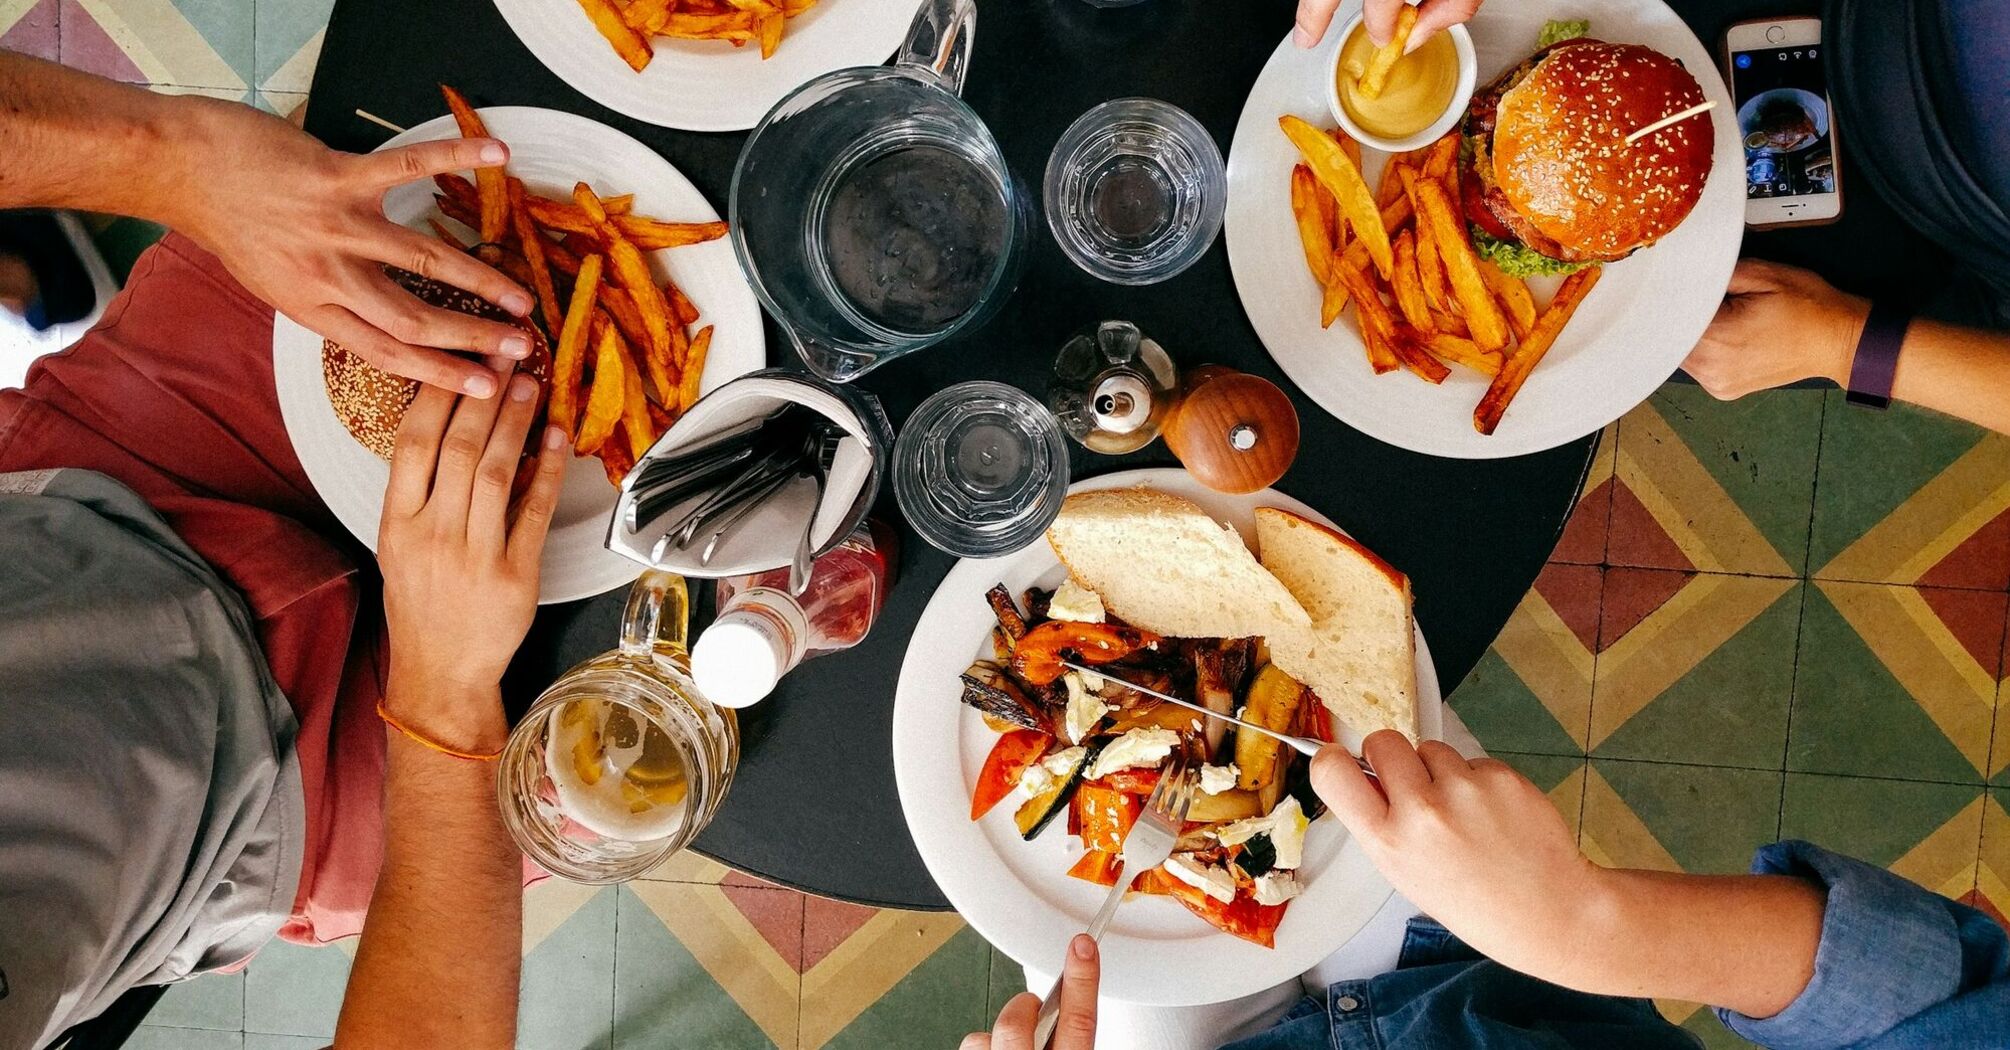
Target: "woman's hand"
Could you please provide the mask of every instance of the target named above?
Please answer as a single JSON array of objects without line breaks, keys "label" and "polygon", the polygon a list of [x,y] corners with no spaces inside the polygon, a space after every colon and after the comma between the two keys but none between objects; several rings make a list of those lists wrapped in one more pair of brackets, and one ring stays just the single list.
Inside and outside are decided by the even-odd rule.
[{"label": "woman's hand", "polygon": [[1812,378],[1826,378],[1844,386],[1870,305],[1866,300],[1840,292],[1811,271],[1756,259],[1739,261],[1714,320],[1681,367],[1718,399],[1733,400],[1757,391]]},{"label": "woman's hand", "polygon": [[[546,428],[531,483],[513,509],[510,495],[537,403],[537,385],[529,376],[505,376],[507,392],[503,398],[461,398],[433,387],[422,387],[399,428],[378,539],[390,644],[394,701],[414,702],[437,696],[492,695],[531,622],[538,597],[540,556],[556,506],[569,444],[561,427]],[[450,722],[456,712],[393,712],[418,721]],[[456,739],[451,724],[443,737]]]},{"label": "woman's hand", "polygon": [[[1100,963],[1097,944],[1085,934],[1075,936],[1065,959],[1056,1025],[1050,1046],[1052,1050],[1094,1050]],[[1027,991],[1015,997],[1002,1009],[992,1032],[970,1034],[961,1043],[960,1050],[1041,1050],[1032,1043],[1041,1001],[1037,995]]]},{"label": "woman's hand", "polygon": [[389,371],[452,391],[488,398],[497,390],[497,374],[481,362],[444,351],[450,349],[521,360],[531,349],[524,334],[508,325],[426,305],[396,285],[382,272],[385,263],[468,290],[515,315],[525,315],[534,305],[529,294],[500,273],[460,250],[387,220],[381,207],[387,189],[444,172],[503,164],[508,149],[496,139],[435,141],[361,156],[334,151],[282,120],[236,104],[188,98],[178,125],[185,164],[202,175],[166,206],[168,221],[214,252],[241,283],[284,315]]},{"label": "woman's hand", "polygon": [[1312,761],[1311,783],[1395,889],[1476,950],[1510,967],[1542,975],[1542,956],[1554,945],[1567,944],[1586,918],[1600,913],[1594,905],[1608,873],[1581,855],[1571,833],[1543,791],[1505,764],[1490,757],[1469,761],[1443,742],[1429,741],[1414,749],[1400,733],[1384,730],[1367,737],[1362,753],[1379,778],[1379,788],[1340,747],[1327,747]]},{"label": "woman's hand", "polygon": [[[1405,52],[1414,50],[1438,31],[1470,20],[1477,12],[1483,0],[1422,0],[1418,5],[1418,16]],[[1341,0],[1299,0],[1294,37],[1297,46],[1308,49],[1323,39]],[[1386,43],[1394,33],[1397,13],[1407,0],[1365,0],[1364,20],[1370,39],[1378,45]]]}]

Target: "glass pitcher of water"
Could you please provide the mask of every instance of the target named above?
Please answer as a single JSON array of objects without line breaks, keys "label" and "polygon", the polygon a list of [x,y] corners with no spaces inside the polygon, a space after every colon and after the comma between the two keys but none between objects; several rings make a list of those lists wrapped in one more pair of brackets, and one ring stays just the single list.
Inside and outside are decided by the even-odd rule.
[{"label": "glass pitcher of water", "polygon": [[499,765],[499,797],[504,824],[525,854],[548,872],[576,882],[605,885],[642,876],[691,842],[711,819],[730,786],[738,755],[738,730],[734,712],[708,703],[691,680],[686,645],[689,602],[683,578],[652,569],[633,584],[624,615],[619,648],[572,668],[541,695],[511,733]]},{"label": "glass pitcher of water", "polygon": [[765,306],[789,334],[808,368],[828,380],[846,382],[900,355],[934,344],[986,321],[1013,289],[1028,227],[1028,194],[1014,183],[994,135],[960,97],[975,30],[975,0],[926,0],[892,65],[838,70],[811,81],[777,104],[750,136],[737,163],[730,195],[730,222],[736,253]]}]

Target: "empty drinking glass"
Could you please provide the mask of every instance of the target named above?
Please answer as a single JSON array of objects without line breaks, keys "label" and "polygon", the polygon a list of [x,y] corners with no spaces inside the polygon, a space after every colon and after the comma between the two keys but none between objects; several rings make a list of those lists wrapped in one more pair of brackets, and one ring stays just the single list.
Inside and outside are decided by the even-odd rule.
[{"label": "empty drinking glass", "polygon": [[949,387],[924,401],[907,420],[894,450],[894,488],[902,513],[925,540],[945,552],[965,557],[989,557],[1013,552],[1037,540],[1059,512],[1069,483],[1068,448],[1059,424],[1046,406],[1013,386],[977,380]]},{"label": "empty drinking glass", "polygon": [[1207,251],[1220,231],[1225,209],[1226,187],[1225,166],[1219,149],[1204,127],[1182,109],[1148,97],[1109,101],[1089,110],[1064,132],[1050,156],[1044,179],[1044,201],[1049,225],[1064,253],[1087,272],[1114,283],[1132,285],[1157,283],[1181,272]]}]

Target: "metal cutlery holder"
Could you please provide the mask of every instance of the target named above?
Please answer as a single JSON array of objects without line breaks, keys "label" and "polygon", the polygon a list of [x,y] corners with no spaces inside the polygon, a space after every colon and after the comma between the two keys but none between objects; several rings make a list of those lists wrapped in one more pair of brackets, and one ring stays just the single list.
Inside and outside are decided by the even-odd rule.
[{"label": "metal cutlery holder", "polygon": [[700,399],[656,442],[624,480],[606,542],[608,549],[639,563],[693,578],[720,578],[752,574],[790,565],[806,542],[811,558],[835,546],[863,522],[876,497],[893,439],[891,426],[875,398],[855,388],[837,386],[798,371],[769,369],[738,378]]}]

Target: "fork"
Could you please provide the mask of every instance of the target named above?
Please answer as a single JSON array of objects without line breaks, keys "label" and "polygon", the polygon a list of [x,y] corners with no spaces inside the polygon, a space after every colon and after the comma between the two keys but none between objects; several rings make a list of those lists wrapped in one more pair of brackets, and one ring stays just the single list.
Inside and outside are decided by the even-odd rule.
[{"label": "fork", "polygon": [[[1103,904],[1085,931],[1092,940],[1098,941],[1136,876],[1165,862],[1174,849],[1194,795],[1196,775],[1183,759],[1177,759],[1164,770],[1144,809],[1122,844],[1121,869]],[[1062,978],[1058,977],[1041,1004],[1032,1043],[1034,1050],[1046,1050],[1057,1023]]]}]

